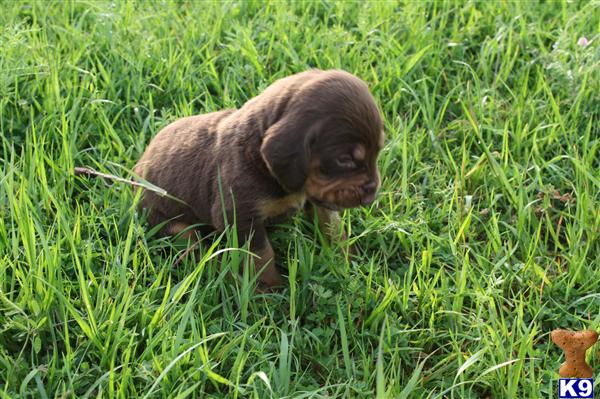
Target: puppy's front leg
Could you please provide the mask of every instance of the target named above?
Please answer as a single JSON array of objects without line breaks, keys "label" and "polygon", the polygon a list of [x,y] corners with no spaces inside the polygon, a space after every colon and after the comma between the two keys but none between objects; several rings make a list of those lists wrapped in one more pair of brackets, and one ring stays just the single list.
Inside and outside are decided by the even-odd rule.
[{"label": "puppy's front leg", "polygon": [[259,228],[254,228],[250,244],[250,250],[259,257],[254,259],[255,270],[258,275],[259,273],[258,279],[261,290],[265,288],[270,289],[283,286],[283,280],[275,265],[274,253],[267,236],[266,230],[264,226],[260,226]]},{"label": "puppy's front leg", "polygon": [[[225,204],[226,216],[224,218],[220,202],[215,202],[212,207],[212,225],[219,231],[223,231],[226,227],[226,221],[236,221],[236,231],[239,242],[243,243],[250,240],[250,251],[257,256],[253,257],[255,270],[258,275],[259,289],[263,290],[276,287],[283,285],[283,280],[275,265],[274,253],[269,241],[264,223],[262,220],[251,213],[245,212],[249,207],[240,205],[236,212],[230,202]],[[236,198],[244,198],[241,195]]]}]

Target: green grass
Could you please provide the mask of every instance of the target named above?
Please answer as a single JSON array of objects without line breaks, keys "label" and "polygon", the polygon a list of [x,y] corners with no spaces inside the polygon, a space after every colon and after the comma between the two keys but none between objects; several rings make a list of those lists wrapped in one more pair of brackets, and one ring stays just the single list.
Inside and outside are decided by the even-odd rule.
[{"label": "green grass", "polygon": [[[374,398],[553,398],[562,354],[548,339],[553,328],[600,328],[600,2],[405,2],[184,3],[4,2],[0,18],[0,397],[83,397]],[[367,80],[384,113],[388,140],[379,160],[384,183],[377,201],[371,208],[346,211],[344,221],[363,253],[352,262],[313,234],[313,223],[299,216],[271,234],[279,263],[289,269],[290,287],[279,294],[255,294],[247,276],[233,283],[226,272],[239,270],[247,256],[229,232],[206,245],[202,259],[171,267],[185,246],[151,233],[137,212],[131,187],[72,176],[73,167],[85,165],[126,178],[151,137],[166,123],[182,116],[240,106],[276,79],[311,67],[345,69]],[[600,354],[591,350],[588,362],[600,371]],[[586,47],[576,44],[582,35],[592,42]],[[226,251],[219,268],[216,251]]]}]

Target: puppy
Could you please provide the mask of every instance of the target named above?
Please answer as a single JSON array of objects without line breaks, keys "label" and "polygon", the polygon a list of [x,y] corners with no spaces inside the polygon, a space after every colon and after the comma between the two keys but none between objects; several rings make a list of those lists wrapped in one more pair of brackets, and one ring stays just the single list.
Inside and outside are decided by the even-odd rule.
[{"label": "puppy", "polygon": [[[263,270],[258,278],[264,287],[282,286],[282,279],[274,263],[274,255],[265,228],[268,224],[281,220],[307,204],[315,207],[321,229],[330,237],[337,231],[338,210],[372,204],[381,182],[375,160],[384,143],[382,119],[374,99],[363,81],[344,71],[309,70],[277,81],[238,109],[232,109],[180,119],[163,128],[151,142],[134,169],[137,174],[180,200],[176,201],[149,191],[144,191],[141,206],[148,209],[150,225],[169,221],[163,232],[176,235],[194,224],[202,223],[222,232],[227,223],[235,222],[239,239],[250,240],[250,250],[260,257],[255,263],[257,271]],[[188,236],[193,237],[196,233],[188,231]]]}]

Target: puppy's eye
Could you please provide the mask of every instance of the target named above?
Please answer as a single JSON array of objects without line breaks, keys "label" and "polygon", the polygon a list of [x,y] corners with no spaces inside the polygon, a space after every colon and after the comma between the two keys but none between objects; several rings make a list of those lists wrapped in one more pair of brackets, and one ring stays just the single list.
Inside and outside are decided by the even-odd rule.
[{"label": "puppy's eye", "polygon": [[356,165],[353,159],[350,155],[346,154],[337,157],[336,160],[336,164],[340,167],[346,169],[352,169],[356,167]]}]

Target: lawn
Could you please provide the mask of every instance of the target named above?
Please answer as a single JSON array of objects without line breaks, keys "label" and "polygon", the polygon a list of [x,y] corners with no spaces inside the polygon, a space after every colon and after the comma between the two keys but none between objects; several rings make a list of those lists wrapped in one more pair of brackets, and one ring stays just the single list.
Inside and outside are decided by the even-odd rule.
[{"label": "lawn", "polygon": [[[562,352],[548,337],[552,328],[600,329],[600,2],[304,2],[153,2],[3,2],[0,24],[0,398],[18,397],[437,398],[554,398]],[[186,245],[154,234],[135,207],[138,198],[128,184],[73,176],[75,166],[86,166],[127,179],[149,140],[161,127],[179,117],[242,105],[278,78],[313,67],[345,69],[367,81],[384,114],[387,140],[379,159],[383,186],[373,206],[344,212],[344,226],[356,240],[361,254],[352,260],[314,233],[314,221],[297,216],[271,233],[279,264],[288,269],[289,287],[275,294],[256,294],[247,274],[236,282],[228,278],[228,270],[237,273],[248,255],[230,231],[206,244],[202,257],[173,266]],[[600,371],[600,352],[589,352],[588,363]]]}]

